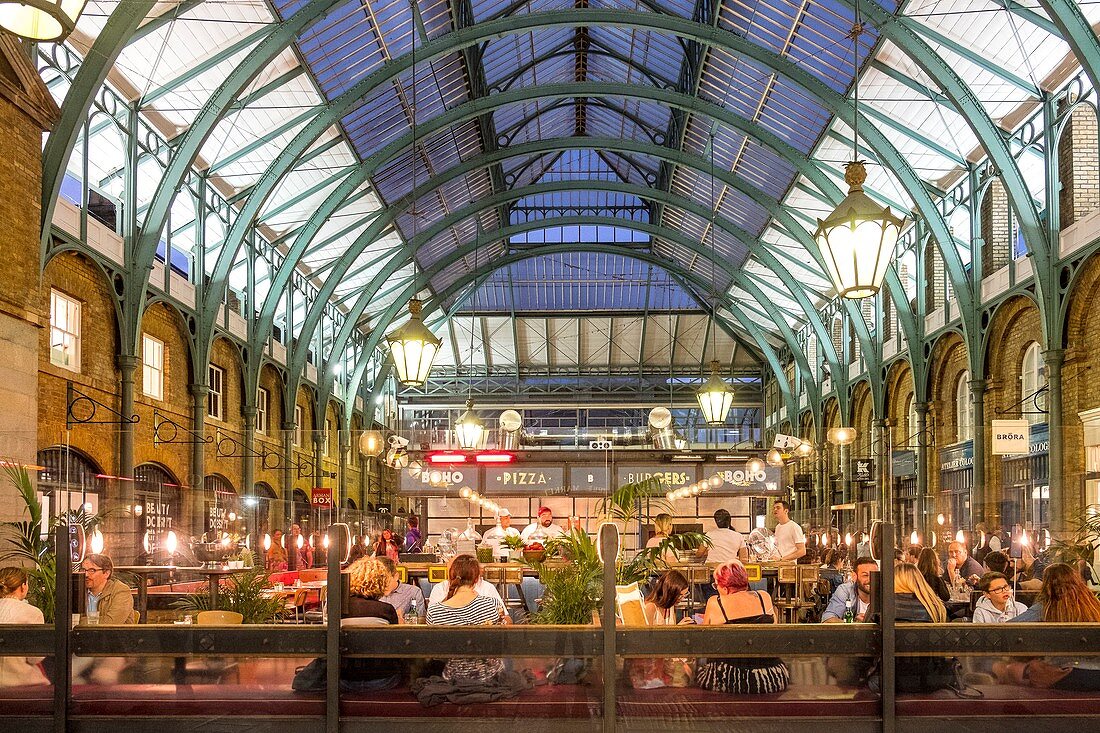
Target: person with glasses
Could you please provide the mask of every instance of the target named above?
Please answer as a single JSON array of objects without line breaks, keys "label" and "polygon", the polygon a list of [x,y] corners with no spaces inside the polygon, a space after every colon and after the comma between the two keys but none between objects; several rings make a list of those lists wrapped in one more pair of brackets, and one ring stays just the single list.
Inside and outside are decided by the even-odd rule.
[{"label": "person with glasses", "polygon": [[984,595],[976,603],[972,621],[976,623],[1003,623],[1013,619],[1028,609],[1025,605],[1013,599],[1011,584],[1006,575],[1000,572],[988,572],[981,577],[978,587]]},{"label": "person with glasses", "polygon": [[96,619],[97,623],[107,625],[118,625],[133,623],[134,602],[130,587],[113,577],[113,563],[110,557],[102,554],[93,554],[86,557],[81,564],[80,569],[85,574],[86,598],[85,611],[89,619]]}]

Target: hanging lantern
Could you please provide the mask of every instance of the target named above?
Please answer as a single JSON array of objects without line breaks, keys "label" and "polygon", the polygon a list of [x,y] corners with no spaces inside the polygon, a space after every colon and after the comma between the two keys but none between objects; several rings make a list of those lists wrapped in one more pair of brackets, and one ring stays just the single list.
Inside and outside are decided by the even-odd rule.
[{"label": "hanging lantern", "polygon": [[84,8],[86,0],[22,0],[21,2],[11,1],[0,2],[0,28],[31,41],[62,41],[74,30],[77,21]]},{"label": "hanging lantern", "polygon": [[359,450],[361,454],[372,457],[380,454],[386,445],[381,431],[370,430],[362,433],[359,440]]},{"label": "hanging lantern", "polygon": [[880,206],[864,192],[862,186],[867,177],[863,161],[854,160],[845,166],[845,179],[850,188],[847,196],[825,220],[819,219],[814,237],[822,256],[826,271],[839,296],[852,299],[866,298],[875,295],[880,289],[905,220],[894,215],[890,208]]},{"label": "hanging lantern", "polygon": [[765,462],[758,457],[753,457],[746,462],[745,467],[746,472],[751,475],[765,471]]},{"label": "hanging lantern", "polygon": [[849,445],[855,441],[856,435],[856,430],[852,427],[836,427],[828,429],[827,438],[830,443],[838,446]]},{"label": "hanging lantern", "polygon": [[103,553],[105,546],[105,539],[103,534],[100,530],[96,529],[92,532],[90,539],[89,546],[92,554],[99,554]]},{"label": "hanging lantern", "polygon": [[910,536],[910,545],[920,545],[920,538],[918,532],[914,530]]},{"label": "hanging lantern", "polygon": [[814,448],[812,443],[803,441],[795,448],[794,453],[800,458],[806,458],[813,454]]},{"label": "hanging lantern", "polygon": [[783,467],[785,463],[782,453],[776,448],[771,448],[766,455],[766,461],[769,466],[778,467]]},{"label": "hanging lantern", "polygon": [[424,324],[421,318],[422,304],[418,299],[414,298],[409,301],[410,320],[401,327],[386,337],[398,376],[398,380],[405,386],[420,387],[426,382],[441,342]]},{"label": "hanging lantern", "polygon": [[732,405],[734,397],[734,391],[719,377],[720,362],[715,360],[710,362],[711,375],[707,382],[699,389],[696,395],[704,420],[711,425],[720,425],[725,423],[727,415]]},{"label": "hanging lantern", "polygon": [[460,447],[464,450],[475,450],[481,446],[485,433],[485,426],[473,410],[473,400],[467,400],[467,410],[455,424],[456,436]]}]

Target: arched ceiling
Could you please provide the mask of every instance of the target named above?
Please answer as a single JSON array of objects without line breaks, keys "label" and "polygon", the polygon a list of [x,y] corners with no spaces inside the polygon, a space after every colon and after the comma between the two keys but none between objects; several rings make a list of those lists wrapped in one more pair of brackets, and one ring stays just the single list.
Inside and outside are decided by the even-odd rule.
[{"label": "arched ceiling", "polygon": [[[958,286],[969,255],[934,204],[978,160],[997,161],[1025,229],[1044,203],[1041,156],[1006,157],[1004,133],[1081,66],[1094,73],[1098,45],[1079,29],[1100,20],[1100,5],[1049,0],[1036,8],[1005,0],[866,1],[857,61],[862,81],[859,110],[853,108],[852,0],[282,0],[270,3],[247,0],[90,2],[69,44],[86,62],[75,76],[40,64],[65,116],[46,144],[45,200],[48,206],[73,178],[86,180],[106,197],[122,198],[128,180],[126,143],[101,113],[88,124],[89,156],[71,155],[90,101],[104,82],[166,141],[160,155],[139,155],[133,182],[138,208],[132,266],[139,273],[168,249],[205,271],[213,287],[202,309],[210,315],[222,305],[223,289],[249,286],[246,243],[260,259],[249,294],[261,341],[280,327],[329,353],[343,353],[354,330],[377,334],[412,292],[441,297],[441,312],[468,314],[437,326],[448,334],[447,361],[458,366],[472,334],[482,369],[495,364],[597,366],[578,333],[614,333],[613,323],[676,321],[673,328],[642,327],[598,364],[642,367],[664,348],[659,369],[697,368],[712,346],[732,369],[768,363],[767,348],[799,349],[792,334],[806,325],[825,335],[818,311],[832,295],[808,233],[842,196],[842,164],[851,157],[852,125],[858,116],[862,155],[872,163],[867,188],[878,201],[925,216]],[[225,224],[196,225],[197,182],[216,191],[225,205]],[[706,327],[715,304],[726,334],[711,341],[688,335]],[[296,282],[308,282],[311,297],[283,297]],[[899,272],[901,290],[912,288],[915,272]]]}]

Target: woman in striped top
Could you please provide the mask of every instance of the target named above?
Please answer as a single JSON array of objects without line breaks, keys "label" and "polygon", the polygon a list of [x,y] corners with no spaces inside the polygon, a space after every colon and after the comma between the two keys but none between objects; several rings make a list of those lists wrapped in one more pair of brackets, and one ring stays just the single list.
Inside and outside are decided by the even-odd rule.
[{"label": "woman in striped top", "polygon": [[[448,594],[441,603],[432,603],[427,610],[427,624],[461,626],[503,623],[504,610],[494,598],[478,595],[475,589],[481,573],[480,565],[473,555],[458,555],[452,562],[448,570]],[[504,670],[504,661],[498,658],[457,658],[448,660],[442,675],[445,680],[462,680],[485,681],[491,680]]]}]

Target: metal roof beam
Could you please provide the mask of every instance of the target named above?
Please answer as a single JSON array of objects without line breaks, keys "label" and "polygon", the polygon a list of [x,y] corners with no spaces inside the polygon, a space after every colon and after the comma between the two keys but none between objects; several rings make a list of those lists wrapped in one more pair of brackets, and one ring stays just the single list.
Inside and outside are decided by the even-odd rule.
[{"label": "metal roof beam", "polygon": [[235,55],[261,42],[277,28],[278,24],[263,26],[237,41],[219,49],[205,58],[190,65],[186,71],[158,87],[144,94],[138,102],[138,108],[144,108],[150,106],[163,97],[171,93],[179,87],[201,76]]},{"label": "metal roof beam", "polygon": [[1066,41],[1091,81],[1095,90],[1100,90],[1100,39],[1084,15],[1078,3],[1071,0],[1039,0],[1040,4],[1051,18],[1060,31],[1061,38]]},{"label": "metal roof beam", "polygon": [[306,188],[272,209],[265,211],[262,216],[257,219],[257,225],[262,226],[267,224],[275,217],[335,183],[356,168],[358,164],[353,164],[338,170],[328,177]]},{"label": "metal roof beam", "polygon": [[861,107],[866,115],[895,131],[917,142],[927,148],[941,155],[964,169],[968,163],[957,153],[950,150],[934,140],[914,130],[912,126],[901,122],[893,117],[882,112],[870,105],[862,104]]},{"label": "metal roof beam", "polygon": [[990,1],[1002,7],[1012,14],[1043,30],[1056,37],[1063,37],[1062,32],[1057,25],[1047,18],[1036,12],[1031,8],[1023,5],[1015,0],[992,0]]},{"label": "metal roof beam", "polygon": [[871,67],[879,71],[888,77],[913,91],[925,96],[930,100],[954,112],[958,112],[948,98],[940,92],[914,79],[909,75],[879,59],[875,58],[871,62]]},{"label": "metal roof beam", "polygon": [[1042,98],[1042,93],[1035,84],[1014,74],[994,63],[984,56],[971,48],[952,39],[927,25],[905,17],[902,21],[908,29],[946,48],[952,52],[1018,89],[1037,99]]},{"label": "metal roof beam", "polygon": [[318,114],[319,108],[314,107],[294,117],[284,121],[272,129],[266,131],[258,138],[227,156],[214,161],[206,170],[207,175],[215,176],[223,169],[237,162],[272,142],[276,138],[304,123]]}]

